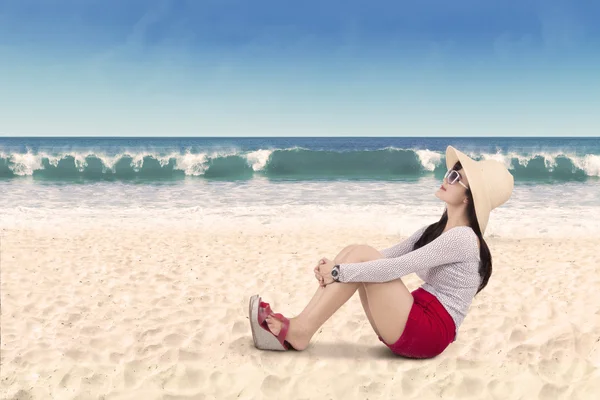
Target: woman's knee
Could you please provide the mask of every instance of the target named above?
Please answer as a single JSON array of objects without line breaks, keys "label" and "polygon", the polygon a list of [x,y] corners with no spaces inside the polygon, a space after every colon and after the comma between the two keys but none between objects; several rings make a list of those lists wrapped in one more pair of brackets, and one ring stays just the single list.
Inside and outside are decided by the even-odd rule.
[{"label": "woman's knee", "polygon": [[348,254],[345,261],[348,262],[362,262],[376,260],[384,257],[378,250],[371,246],[367,245],[355,245],[352,249]]},{"label": "woman's knee", "polygon": [[351,244],[342,249],[336,256],[333,261],[337,264],[344,262],[346,257],[358,244]]}]

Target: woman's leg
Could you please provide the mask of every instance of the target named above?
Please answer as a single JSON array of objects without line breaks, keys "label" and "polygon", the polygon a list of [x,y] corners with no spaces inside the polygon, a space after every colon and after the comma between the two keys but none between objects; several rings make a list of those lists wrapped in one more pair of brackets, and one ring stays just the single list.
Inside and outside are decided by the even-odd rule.
[{"label": "woman's leg", "polygon": [[[414,300],[410,292],[400,278],[392,281],[379,283],[361,283],[358,290],[360,295],[362,305],[372,327],[376,334],[381,337],[387,343],[394,343],[401,335],[404,329],[411,308]],[[348,255],[349,259],[347,262],[361,262],[379,259],[383,257],[379,251],[372,247],[367,245],[354,246],[352,253]]]},{"label": "woman's leg", "polygon": [[358,289],[361,304],[371,326],[375,333],[380,337],[380,334],[371,313],[368,299],[366,291],[366,284],[362,283]]},{"label": "woman's leg", "polygon": [[[393,343],[399,338],[403,331],[413,300],[412,296],[400,279],[389,282],[381,283],[332,283],[323,288],[319,299],[313,306],[308,313],[301,314],[297,317],[290,319],[290,325],[286,339],[295,349],[302,350],[306,348],[314,334],[354,293],[358,289],[364,285],[366,297],[376,333],[381,336],[386,343]],[[381,254],[374,248],[367,246],[357,246],[345,256],[344,262],[360,262],[380,258]],[[281,322],[274,318],[270,317],[266,320],[273,334],[278,334],[281,328]]]},{"label": "woman's leg", "polygon": [[[366,292],[366,284],[362,283],[358,289],[361,304],[370,324],[372,328],[378,336],[380,336],[379,331],[374,321],[370,311],[369,304]],[[325,287],[319,286],[316,291],[309,303],[301,313],[306,315],[312,311],[320,299]],[[336,257],[335,263],[337,264],[344,262],[341,258],[339,261]]]},{"label": "woman's leg", "polygon": [[[292,346],[295,350],[304,350],[308,345],[312,337],[316,332],[354,293],[360,285],[360,283],[332,283],[323,288],[321,296],[309,313],[301,314],[294,318],[290,318],[290,324],[286,339]],[[271,332],[276,335],[280,332],[282,325],[281,321],[269,315],[266,320]]]},{"label": "woman's leg", "polygon": [[[319,285],[315,293],[310,301],[301,313],[302,314],[308,314],[318,302],[325,288]],[[342,262],[350,251],[352,251],[357,245],[353,244],[347,246],[339,252],[339,253],[334,259],[335,264]]]},{"label": "woman's leg", "polygon": [[411,309],[414,301],[411,293],[400,279],[382,283],[365,283],[365,289],[371,316],[377,328],[376,333],[388,344],[393,344],[399,339],[403,332]]},{"label": "woman's leg", "polygon": [[[379,283],[362,283],[359,289],[362,305],[374,331],[379,336],[388,344],[396,342],[403,332],[414,300],[410,292],[400,278],[392,281]],[[353,253],[349,255],[350,259],[348,262],[361,262],[379,259],[383,257],[380,252],[371,246],[363,245],[354,248]]]},{"label": "woman's leg", "polygon": [[[356,250],[353,257],[357,259],[363,259],[366,261],[374,259],[378,259],[384,257],[377,250],[369,246],[354,244],[346,247],[338,254],[334,260],[336,264],[346,262],[346,258],[351,250]],[[358,289],[361,304],[372,328],[377,335],[381,337],[381,335],[372,315],[370,308],[366,290],[366,283],[362,283]],[[324,287],[319,286],[316,293],[301,314],[308,314],[315,306],[321,297]],[[408,291],[400,279],[398,282],[403,287],[394,290]],[[412,301],[412,295],[409,294]],[[376,290],[375,288],[370,291]]]}]

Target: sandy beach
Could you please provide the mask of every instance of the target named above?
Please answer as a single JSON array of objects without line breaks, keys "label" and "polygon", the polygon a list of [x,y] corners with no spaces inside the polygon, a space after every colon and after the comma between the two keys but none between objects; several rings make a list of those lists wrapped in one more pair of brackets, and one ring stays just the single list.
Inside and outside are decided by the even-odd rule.
[{"label": "sandy beach", "polygon": [[[348,243],[366,243],[382,249],[403,238],[364,231],[317,227],[313,230],[235,227],[207,230],[152,226],[152,221],[136,225],[57,228],[6,228],[1,230],[1,399],[250,399],[273,398],[308,399],[398,398],[407,399],[471,398],[478,399],[592,399],[600,390],[600,270],[597,238],[570,240],[488,238],[495,269],[487,289],[477,296],[455,342],[443,354],[432,360],[408,360],[393,355],[377,338],[364,315],[357,294],[332,317],[315,336],[309,349],[303,352],[265,352],[254,349],[247,313],[248,297],[258,292],[278,312],[290,317],[300,312],[318,286],[311,271],[319,257],[332,257]],[[419,286],[421,281],[413,274],[404,280],[411,290]]]}]

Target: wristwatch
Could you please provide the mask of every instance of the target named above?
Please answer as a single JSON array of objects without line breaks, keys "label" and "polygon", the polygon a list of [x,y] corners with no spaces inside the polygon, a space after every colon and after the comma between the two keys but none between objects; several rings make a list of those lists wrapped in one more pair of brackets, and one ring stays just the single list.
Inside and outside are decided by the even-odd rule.
[{"label": "wristwatch", "polygon": [[331,274],[334,281],[339,282],[339,277],[340,267],[337,263],[332,269]]}]

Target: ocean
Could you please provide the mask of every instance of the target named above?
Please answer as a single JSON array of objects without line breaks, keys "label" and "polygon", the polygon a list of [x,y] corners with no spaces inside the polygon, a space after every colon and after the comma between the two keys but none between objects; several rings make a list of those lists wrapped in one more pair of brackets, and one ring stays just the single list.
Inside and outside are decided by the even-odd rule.
[{"label": "ocean", "polygon": [[331,137],[309,138],[0,138],[0,227],[51,225],[74,228],[95,224],[127,224],[149,219],[158,224],[191,224],[200,229],[218,229],[232,225],[246,230],[254,224],[284,229],[291,224],[314,227],[383,231],[392,234],[408,235],[422,225],[436,221],[443,211],[444,203],[434,195],[446,170],[444,153],[447,146],[452,145],[475,159],[495,159],[505,163],[515,178],[515,188],[510,201],[492,212],[486,236],[503,237],[564,237],[600,235],[600,137],[586,138],[491,138]]}]

